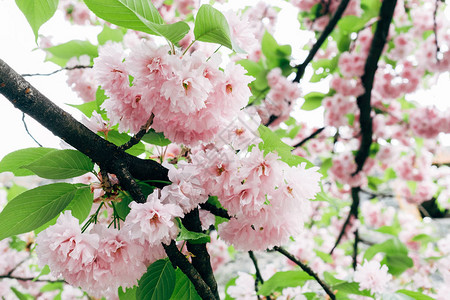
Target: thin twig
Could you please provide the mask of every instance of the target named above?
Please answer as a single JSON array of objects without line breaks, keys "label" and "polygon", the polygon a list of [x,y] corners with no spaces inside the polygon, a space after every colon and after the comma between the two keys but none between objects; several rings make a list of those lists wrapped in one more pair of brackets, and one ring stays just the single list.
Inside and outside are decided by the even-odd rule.
[{"label": "thin twig", "polygon": [[[256,274],[255,283],[255,291],[257,294],[258,290],[258,283],[264,284],[264,281],[261,274],[259,269],[257,260],[255,256],[254,255],[253,251],[248,251],[249,256],[253,263],[255,268],[255,276]],[[272,299],[268,295],[266,299]],[[258,299],[260,299],[260,297],[261,296],[257,295]]]},{"label": "thin twig", "polygon": [[19,277],[7,275],[0,275],[0,279],[13,279],[21,281],[28,281],[41,282],[56,283],[60,282],[64,283],[68,283],[64,280],[56,280],[40,279],[36,279],[33,277]]},{"label": "thin twig", "polygon": [[67,67],[59,69],[49,73],[36,73],[26,74],[22,74],[20,75],[24,77],[39,76],[49,76],[55,74],[64,70],[68,70],[83,69],[92,68],[92,66],[76,65],[78,66],[71,67]]},{"label": "thin twig", "polygon": [[331,248],[330,254],[332,254],[340,242],[344,235],[346,231],[347,226],[351,223],[350,222],[352,216],[357,217],[358,213],[359,201],[360,203],[359,194],[360,189],[361,188],[357,187],[356,188],[352,188],[351,193],[352,191],[352,203],[349,214],[348,215],[343,225],[339,235],[332,249]]},{"label": "thin twig", "polygon": [[440,60],[439,56],[440,50],[439,44],[438,41],[437,22],[437,20],[436,20],[439,3],[440,0],[435,0],[435,8],[433,14],[433,28],[435,39],[435,44],[436,50],[435,57],[438,64],[439,64]]},{"label": "thin twig", "polygon": [[143,137],[146,134],[153,122],[154,116],[153,112],[147,121],[140,129],[138,133],[136,133],[133,137],[132,136],[128,142],[120,146],[120,149],[125,150],[126,150],[132,147],[138,143]]},{"label": "thin twig", "polygon": [[305,138],[301,141],[292,147],[294,147],[294,149],[299,147],[303,145],[308,141],[311,139],[312,139],[322,132],[325,128],[326,127],[321,127],[313,132],[312,134]]},{"label": "thin twig", "polygon": [[282,254],[290,260],[298,265],[304,271],[309,275],[311,276],[319,283],[326,293],[330,298],[330,299],[334,300],[337,298],[336,297],[329,286],[323,281],[319,278],[319,277],[310,267],[294,257],[294,256],[283,248],[281,247],[275,246],[273,249],[278,252]]},{"label": "thin twig", "polygon": [[43,147],[33,136],[29,131],[27,125],[25,121],[25,113],[22,113],[22,121],[24,125],[24,127],[28,135],[32,138],[35,143],[39,145],[39,147]]},{"label": "thin twig", "polygon": [[333,32],[334,28],[338,22],[341,18],[350,0],[342,0],[337,9],[335,13],[316,42],[311,49],[307,57],[302,64],[296,66],[297,70],[296,76],[293,82],[299,82],[303,76],[307,65],[311,62],[315,55],[331,33]]}]

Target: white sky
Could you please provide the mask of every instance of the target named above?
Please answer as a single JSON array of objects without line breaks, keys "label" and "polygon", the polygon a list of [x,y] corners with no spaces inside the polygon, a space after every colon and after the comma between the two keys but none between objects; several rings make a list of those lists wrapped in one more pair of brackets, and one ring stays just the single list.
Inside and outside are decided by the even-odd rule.
[{"label": "white sky", "polygon": [[[44,63],[45,53],[39,50],[33,51],[36,47],[33,33],[25,18],[18,8],[13,0],[0,0],[0,52],[0,58],[8,64],[19,73],[48,73],[60,68],[51,62]],[[24,148],[37,146],[31,138],[26,133],[22,121],[22,113],[13,107],[11,103],[0,95],[0,159],[9,152]],[[76,109],[69,107],[65,103],[77,104],[81,103],[65,82],[66,77],[63,71],[54,75],[41,77],[31,77],[27,78],[36,88],[58,105],[80,120],[80,114]],[[52,42],[56,44],[63,43],[73,39],[88,40],[96,44],[96,37],[102,28],[92,28],[73,25],[64,20],[62,13],[58,11],[50,21],[43,25],[40,30],[40,34],[47,36],[52,36]],[[305,52],[300,50],[307,41],[308,37],[298,30],[298,24],[295,9],[286,9],[279,13],[277,30],[275,37],[280,44],[289,44],[293,46],[294,56],[301,58],[305,57]],[[59,147],[59,138],[56,137],[30,117],[25,117],[27,124],[30,131],[37,140],[46,147]],[[448,92],[441,93],[449,81],[448,74],[441,77],[441,88],[436,88],[430,93],[425,94],[419,93],[422,103],[434,104],[442,109],[449,106],[447,99]],[[323,118],[320,109],[309,113],[302,112],[299,117],[318,127]],[[239,6],[253,5],[256,1],[239,1]],[[279,7],[286,7],[286,1],[275,1]],[[302,86],[305,93],[310,87]]]}]

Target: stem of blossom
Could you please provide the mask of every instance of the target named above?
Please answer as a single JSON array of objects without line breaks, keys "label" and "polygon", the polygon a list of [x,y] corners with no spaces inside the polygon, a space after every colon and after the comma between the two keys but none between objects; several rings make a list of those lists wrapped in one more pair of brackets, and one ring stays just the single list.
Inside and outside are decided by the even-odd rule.
[{"label": "stem of blossom", "polygon": [[335,13],[316,42],[311,49],[307,57],[302,64],[296,66],[297,70],[296,76],[293,82],[300,82],[300,81],[304,74],[305,70],[307,66],[312,60],[322,45],[333,31],[335,26],[341,18],[350,0],[342,0],[339,5]]},{"label": "stem of blossom", "polygon": [[[256,274],[255,283],[255,291],[257,294],[258,290],[258,283],[259,281],[262,285],[264,282],[264,281],[261,274],[259,269],[257,260],[255,256],[254,255],[253,251],[248,251],[249,256],[253,263],[255,268],[255,276]],[[269,296],[268,296],[265,298],[269,300],[272,298]],[[258,299],[260,299],[260,297],[261,296],[257,295]]]},{"label": "stem of blossom", "polygon": [[[69,114],[53,103],[29,83],[2,60],[0,58],[0,94],[4,95],[15,107],[32,117],[42,125],[72,146],[89,157],[92,161],[98,164],[108,172],[117,175],[117,168],[124,165],[131,175],[135,178],[141,180],[157,180],[168,181],[168,170],[155,161],[147,159],[143,159],[127,154],[117,146],[105,140],[91,131],[75,119]],[[157,187],[161,187],[166,184],[156,184]]]},{"label": "stem of blossom", "polygon": [[25,130],[27,133],[39,147],[43,147],[32,135],[29,131],[27,125],[25,121],[25,113],[22,113],[22,120]]},{"label": "stem of blossom", "polygon": [[0,279],[14,279],[20,281],[29,281],[38,282],[57,283],[61,282],[64,283],[68,283],[63,280],[54,280],[40,279],[36,279],[33,277],[19,277],[7,275],[0,275]]},{"label": "stem of blossom", "polygon": [[313,277],[319,284],[330,298],[330,299],[334,300],[337,298],[336,297],[329,286],[323,281],[322,281],[316,273],[308,266],[297,259],[290,253],[283,248],[281,247],[276,246],[272,249],[280,253],[299,266],[304,271],[309,275]]},{"label": "stem of blossom", "polygon": [[[211,265],[211,260],[205,244],[194,244],[187,241],[187,247],[188,251],[194,255],[192,258],[192,264],[199,273],[205,282],[210,288],[212,292],[218,300],[220,298],[218,292],[217,283],[214,276]],[[186,229],[190,231],[197,232],[203,232],[201,224],[198,207],[184,216],[182,222]]]},{"label": "stem of blossom", "polygon": [[197,292],[202,299],[207,300],[212,300],[216,299],[219,300],[219,297],[213,294],[209,286],[205,282],[197,270],[193,267],[182,253],[178,249],[174,241],[172,241],[170,245],[163,244],[165,251],[173,265],[179,267],[182,272],[188,277],[193,284]]},{"label": "stem of blossom", "polygon": [[339,235],[333,247],[330,252],[331,255],[340,242],[344,235],[347,227],[349,225],[352,215],[356,218],[358,217],[358,210],[360,199],[359,200],[359,195],[360,187],[355,187],[354,189],[353,187],[351,191],[352,195],[352,204],[350,208],[350,211],[347,218],[344,223]]},{"label": "stem of blossom", "polygon": [[360,113],[359,119],[361,131],[361,143],[358,151],[355,157],[355,161],[357,165],[356,171],[352,174],[353,176],[360,172],[363,168],[365,161],[369,157],[370,147],[372,143],[372,130],[371,103],[371,93],[373,86],[375,73],[378,67],[378,63],[385,45],[397,0],[387,0],[382,2],[379,14],[379,18],[364,69],[364,74],[360,79],[365,90],[364,94],[360,95],[357,99],[357,103]]},{"label": "stem of blossom", "polygon": [[299,147],[303,145],[308,141],[311,139],[312,139],[322,132],[325,128],[326,127],[321,127],[313,132],[312,134],[305,138],[301,141],[292,147],[294,147],[294,149]]},{"label": "stem of blossom", "polygon": [[22,74],[23,77],[42,76],[49,76],[55,74],[64,70],[70,70],[81,69],[92,68],[92,66],[76,65],[78,66],[68,67],[62,68],[49,73],[40,73],[26,74]]},{"label": "stem of blossom", "polygon": [[196,41],[195,39],[194,39],[185,50],[182,55],[183,57],[191,47]]},{"label": "stem of blossom", "polygon": [[153,112],[147,121],[140,129],[138,133],[136,133],[133,137],[132,136],[128,142],[120,146],[120,149],[125,150],[126,150],[132,147],[138,143],[143,137],[146,134],[153,122],[154,116]]},{"label": "stem of blossom", "polygon": [[433,30],[435,38],[435,44],[436,50],[435,57],[438,64],[439,64],[440,60],[439,53],[440,53],[440,49],[438,41],[437,22],[436,20],[437,12],[440,0],[435,0],[435,8],[433,14]]}]

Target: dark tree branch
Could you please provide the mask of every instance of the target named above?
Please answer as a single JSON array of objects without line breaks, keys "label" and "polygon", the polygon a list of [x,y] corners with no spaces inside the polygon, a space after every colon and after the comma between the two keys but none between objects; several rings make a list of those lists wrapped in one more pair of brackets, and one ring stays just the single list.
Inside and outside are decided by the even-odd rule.
[{"label": "dark tree branch", "polygon": [[220,300],[217,296],[213,294],[209,286],[205,282],[202,278],[198,271],[193,267],[182,253],[178,249],[174,241],[172,241],[170,245],[163,244],[164,249],[170,260],[174,266],[178,266],[183,273],[187,276],[194,285],[195,288],[200,297],[205,300],[213,300],[215,299]]},{"label": "dark tree branch", "polygon": [[302,64],[296,66],[297,70],[296,76],[293,82],[299,82],[303,76],[306,68],[308,64],[312,61],[314,57],[322,45],[326,40],[331,33],[338,22],[341,18],[350,0],[342,0],[337,9],[335,13],[332,17],[322,33],[316,43],[314,44],[307,57]]},{"label": "dark tree branch", "polygon": [[152,125],[154,117],[154,116],[153,112],[147,121],[141,128],[138,133],[137,133],[126,143],[120,146],[120,149],[125,150],[126,150],[132,147],[138,143],[140,143],[139,142],[147,132],[150,126]]},{"label": "dark tree branch", "polygon": [[290,253],[283,248],[281,247],[276,246],[272,249],[280,253],[299,266],[304,271],[309,275],[313,277],[319,284],[330,298],[330,299],[334,300],[337,298],[336,297],[329,286],[323,281],[322,281],[316,273],[308,266],[297,259]]},{"label": "dark tree branch", "polygon": [[[192,264],[198,272],[204,281],[209,287],[216,298],[219,299],[217,284],[213,274],[210,257],[208,252],[206,248],[206,244],[194,244],[187,241],[187,247],[188,251],[194,255],[192,258]],[[198,208],[197,208],[185,215],[182,221],[187,230],[195,232],[202,232],[202,228],[199,216],[199,212]]]},{"label": "dark tree branch", "polygon": [[438,39],[438,33],[437,24],[437,20],[436,20],[439,3],[440,0],[435,0],[435,6],[433,14],[433,28],[435,39],[435,44],[436,50],[435,57],[438,64],[440,61],[439,52],[440,54],[440,49]]},{"label": "dark tree branch", "polygon": [[210,212],[214,215],[220,217],[228,219],[231,219],[231,217],[225,209],[217,207],[214,205],[207,202],[200,204],[200,208],[201,208]]},{"label": "dark tree branch", "polygon": [[359,237],[359,233],[357,228],[354,233],[355,238],[354,241],[353,248],[352,265],[354,270],[356,270],[357,263],[358,245],[359,241],[360,241]]},{"label": "dark tree branch", "polygon": [[352,195],[352,203],[349,214],[348,215],[343,225],[339,235],[333,247],[330,252],[331,255],[340,242],[344,235],[346,231],[347,227],[350,223],[351,217],[353,216],[357,218],[358,214],[358,209],[360,200],[359,197],[359,193],[360,189],[359,187],[355,187],[354,189],[353,187],[351,191]]},{"label": "dark tree branch", "polygon": [[383,1],[380,9],[379,18],[376,29],[365,65],[364,74],[361,79],[365,92],[357,98],[357,102],[360,112],[360,117],[359,119],[362,137],[361,138],[361,145],[355,157],[357,168],[353,175],[355,175],[362,170],[365,162],[369,155],[369,152],[372,141],[372,135],[371,98],[371,94],[373,86],[375,73],[378,67],[378,63],[385,45],[397,0],[387,0]]},{"label": "dark tree branch", "polygon": [[292,147],[294,147],[294,149],[299,147],[305,144],[309,140],[314,138],[319,134],[325,129],[325,127],[321,127],[313,132],[312,134],[305,138],[301,141]]},{"label": "dark tree branch", "polygon": [[59,69],[49,73],[40,73],[26,74],[22,74],[20,75],[24,77],[39,76],[49,76],[55,74],[64,70],[68,70],[83,69],[92,68],[92,66],[76,65],[78,66],[71,67],[67,67]]},{"label": "dark tree branch", "polygon": [[[151,180],[168,181],[168,170],[155,161],[142,159],[133,156],[126,153],[115,145],[105,140],[91,131],[75,119],[69,114],[53,103],[4,62],[0,58],[0,94],[4,95],[16,108],[29,115],[57,136],[92,159],[92,161],[98,164],[109,173],[114,174],[121,173],[120,168],[126,167],[133,178],[141,180]],[[164,186],[162,182],[155,185]]]},{"label": "dark tree branch", "polygon": [[25,121],[25,113],[22,113],[22,121],[24,125],[25,130],[27,133],[39,147],[43,147],[32,135],[29,131],[27,125]]},{"label": "dark tree branch", "polygon": [[[255,276],[256,274],[255,283],[255,291],[257,294],[258,290],[258,283],[264,284],[264,281],[261,274],[259,269],[257,260],[255,256],[254,255],[253,251],[248,251],[249,256],[253,263],[255,268]],[[271,299],[269,295],[267,298],[267,299]],[[258,299],[260,299],[260,297],[258,294]]]}]

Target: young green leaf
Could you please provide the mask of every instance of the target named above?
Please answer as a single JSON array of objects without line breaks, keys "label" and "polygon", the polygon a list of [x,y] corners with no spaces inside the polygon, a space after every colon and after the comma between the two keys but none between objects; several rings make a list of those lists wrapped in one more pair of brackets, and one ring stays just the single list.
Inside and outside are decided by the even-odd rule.
[{"label": "young green leaf", "polygon": [[93,170],[94,165],[88,157],[82,153],[76,150],[67,149],[65,150],[59,150],[50,152],[34,162],[23,167],[33,172],[38,176],[49,179],[65,179],[80,176]]},{"label": "young green leaf", "polygon": [[155,262],[149,266],[146,273],[142,277],[139,281],[139,284],[136,293],[136,300],[148,300],[169,299],[173,292],[175,285],[176,277],[175,272],[171,263],[168,259],[162,259]]},{"label": "young green leaf", "polygon": [[10,236],[31,231],[37,228],[51,220],[61,212],[71,202],[75,195],[77,187],[71,184],[65,183],[55,183],[49,185],[41,186],[27,191],[19,195],[9,202],[0,214],[0,240]]},{"label": "young green leaf", "polygon": [[396,293],[400,293],[408,296],[412,298],[412,299],[419,300],[431,300],[435,299],[431,297],[419,292],[406,290],[404,289],[399,289],[401,290],[397,290]]},{"label": "young green leaf", "polygon": [[206,234],[200,232],[196,232],[190,231],[185,228],[179,220],[178,224],[181,230],[176,240],[178,241],[182,241],[183,240],[188,241],[193,244],[202,244],[210,242],[210,236]]},{"label": "young green leaf", "polygon": [[326,95],[322,93],[318,92],[310,92],[304,96],[305,101],[301,108],[304,110],[309,111],[313,110],[321,106],[323,98],[327,96]]},{"label": "young green leaf", "polygon": [[16,4],[25,16],[32,29],[35,36],[35,42],[37,42],[39,28],[47,21],[53,16],[56,11],[58,4],[59,0],[16,0]]},{"label": "young green leaf", "polygon": [[61,66],[61,67],[65,67],[68,61],[73,57],[79,57],[83,55],[87,55],[92,58],[98,57],[98,47],[92,44],[89,41],[73,40],[66,43],[58,45],[44,49],[51,55],[47,55],[46,60],[53,62]]},{"label": "young green leaf", "polygon": [[216,43],[227,47],[230,49],[233,49],[230,37],[230,31],[228,23],[225,17],[222,13],[211,6],[207,4],[203,4],[198,11],[195,21],[194,34],[196,40],[206,42],[212,43]]},{"label": "young green leaf", "polygon": [[132,288],[126,288],[124,292],[122,288],[123,287],[119,287],[118,292],[119,300],[135,300],[136,298],[136,294],[137,288],[136,286]]},{"label": "young green leaf", "polygon": [[0,172],[12,172],[16,176],[23,176],[34,175],[34,173],[29,170],[21,168],[41,158],[45,155],[53,151],[55,151],[58,149],[40,147],[38,148],[31,148],[21,149],[10,153],[5,156],[0,162]]},{"label": "young green leaf", "polygon": [[175,273],[176,273],[176,281],[172,296],[171,296],[170,300],[201,300],[201,298],[196,291],[194,286],[187,276],[179,269],[177,269]]},{"label": "young green leaf", "polygon": [[131,0],[85,0],[86,5],[100,18],[111,23],[122,27],[144,32],[154,35],[162,36],[164,37],[173,43],[176,43],[184,37],[189,31],[189,25],[184,22],[179,22],[172,24],[164,24],[164,21],[158,11],[152,3],[151,1]]},{"label": "young green leaf", "polygon": [[284,288],[288,287],[292,287],[301,286],[305,281],[310,280],[314,278],[303,271],[285,271],[283,272],[277,272],[270,278],[261,285],[258,292],[259,295],[269,295],[275,292],[281,292]]},{"label": "young green leaf", "polygon": [[150,129],[143,137],[142,140],[147,143],[154,145],[161,146],[166,146],[170,144],[171,142],[170,140],[166,138],[162,132],[155,132],[155,130],[154,129]]},{"label": "young green leaf", "polygon": [[77,218],[81,224],[87,217],[88,217],[92,207],[93,203],[93,196],[88,185],[85,185],[79,188],[78,188],[73,199],[66,208],[66,210],[70,210],[73,216]]},{"label": "young green leaf", "polygon": [[109,41],[117,42],[121,42],[123,40],[124,34],[124,29],[119,28],[117,29],[112,29],[110,26],[104,25],[103,30],[98,34],[97,39],[99,44],[102,45]]},{"label": "young green leaf", "polygon": [[337,295],[341,296],[349,294],[358,295],[369,297],[372,297],[370,291],[366,290],[362,290],[362,292],[359,288],[359,283],[355,282],[344,282],[334,285],[333,284],[332,290],[338,290]]}]

